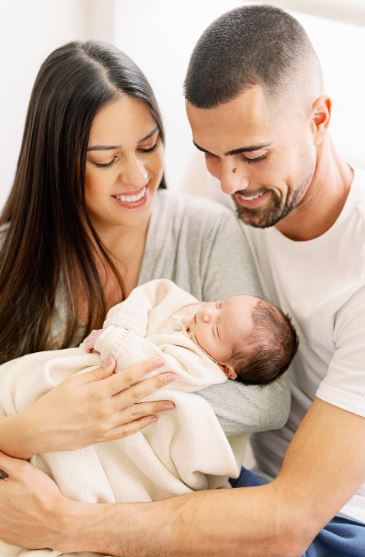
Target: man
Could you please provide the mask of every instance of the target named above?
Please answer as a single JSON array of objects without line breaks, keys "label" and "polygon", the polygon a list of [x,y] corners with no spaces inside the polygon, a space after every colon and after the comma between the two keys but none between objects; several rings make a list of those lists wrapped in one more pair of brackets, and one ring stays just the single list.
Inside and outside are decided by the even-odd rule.
[{"label": "man", "polygon": [[[233,196],[258,265],[265,294],[292,315],[302,343],[292,374],[293,401],[290,419],[283,430],[255,435],[253,444],[259,468],[268,477],[277,477],[269,483],[255,487],[196,493],[151,504],[125,505],[93,505],[65,500],[49,478],[11,459],[0,457],[0,465],[14,478],[19,500],[26,492],[29,521],[23,526],[21,544],[26,540],[28,525],[34,539],[35,525],[48,507],[48,522],[39,524],[39,548],[48,544],[64,551],[89,551],[128,556],[256,556],[358,557],[365,555],[365,393],[363,376],[365,356],[365,242],[365,211],[364,174],[346,164],[336,152],[327,131],[331,112],[331,100],[323,93],[320,65],[306,34],[296,20],[277,8],[253,6],[231,11],[214,22],[202,36],[193,52],[186,81],[187,110],[196,146],[205,153],[208,170],[220,180],[223,191]],[[259,478],[244,472],[238,483],[245,486],[260,483]],[[37,485],[32,498],[29,494],[30,484]]]}]

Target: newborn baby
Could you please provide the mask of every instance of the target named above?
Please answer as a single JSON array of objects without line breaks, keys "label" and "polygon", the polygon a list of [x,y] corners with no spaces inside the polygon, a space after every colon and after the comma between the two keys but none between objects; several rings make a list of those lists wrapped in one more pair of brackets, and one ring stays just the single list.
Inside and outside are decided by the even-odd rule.
[{"label": "newborn baby", "polygon": [[[220,301],[210,302],[200,302],[168,280],[161,279],[149,282],[135,289],[128,299],[110,310],[102,330],[93,332],[84,340],[84,345],[89,352],[98,351],[104,359],[110,355],[116,358],[119,367],[125,367],[128,363],[123,352],[127,344],[135,341],[126,331],[133,332],[145,338],[143,344],[138,345],[144,356],[156,355],[158,346],[165,357],[172,352],[177,365],[190,366],[190,372],[197,362],[196,355],[204,362],[218,366],[228,378],[237,380],[245,384],[267,384],[279,377],[288,367],[297,349],[297,337],[289,318],[278,308],[266,300],[250,295],[233,296]],[[174,371],[174,366],[169,359],[169,368]],[[184,353],[184,349],[190,350],[190,356]]]}]

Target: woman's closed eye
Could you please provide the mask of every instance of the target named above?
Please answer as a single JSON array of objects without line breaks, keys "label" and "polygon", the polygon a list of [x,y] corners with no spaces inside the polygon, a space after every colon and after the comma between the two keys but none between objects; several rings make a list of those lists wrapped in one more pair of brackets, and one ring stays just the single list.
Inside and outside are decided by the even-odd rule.
[{"label": "woman's closed eye", "polygon": [[142,153],[149,153],[154,151],[157,147],[159,142],[158,143],[158,139],[153,145],[144,147],[141,147],[137,150]]},{"label": "woman's closed eye", "polygon": [[112,166],[117,159],[117,157],[113,157],[110,161],[106,162],[99,162],[93,161],[93,163],[96,167],[101,168],[107,168]]}]

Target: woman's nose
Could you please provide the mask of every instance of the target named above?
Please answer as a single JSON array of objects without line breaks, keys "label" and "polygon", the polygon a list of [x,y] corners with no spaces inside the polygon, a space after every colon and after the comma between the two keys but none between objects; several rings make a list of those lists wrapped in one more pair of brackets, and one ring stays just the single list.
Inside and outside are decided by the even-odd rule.
[{"label": "woman's nose", "polygon": [[148,183],[149,179],[149,174],[143,163],[135,157],[128,161],[123,169],[120,174],[120,178],[123,183],[127,186],[131,186],[136,189],[144,187]]}]

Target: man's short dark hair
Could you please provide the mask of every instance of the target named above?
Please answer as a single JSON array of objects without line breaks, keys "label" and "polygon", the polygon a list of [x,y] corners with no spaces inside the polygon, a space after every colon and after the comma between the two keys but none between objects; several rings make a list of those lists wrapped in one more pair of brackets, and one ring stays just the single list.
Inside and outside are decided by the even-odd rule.
[{"label": "man's short dark hair", "polygon": [[306,32],[297,20],[286,12],[276,7],[265,5],[242,6],[224,14],[213,22],[205,31],[194,48],[189,64],[185,84],[185,97],[193,105],[199,108],[212,108],[222,103],[230,101],[254,85],[260,85],[268,92],[273,95],[297,79],[299,87],[304,79],[303,72],[307,66],[312,67],[318,60]]},{"label": "man's short dark hair", "polygon": [[297,351],[299,342],[296,332],[289,317],[277,307],[263,299],[259,299],[251,314],[254,325],[253,331],[245,341],[245,347],[238,350],[229,363],[233,366],[237,374],[237,380],[246,385],[250,384],[263,385],[268,384],[281,376],[288,368]]}]

